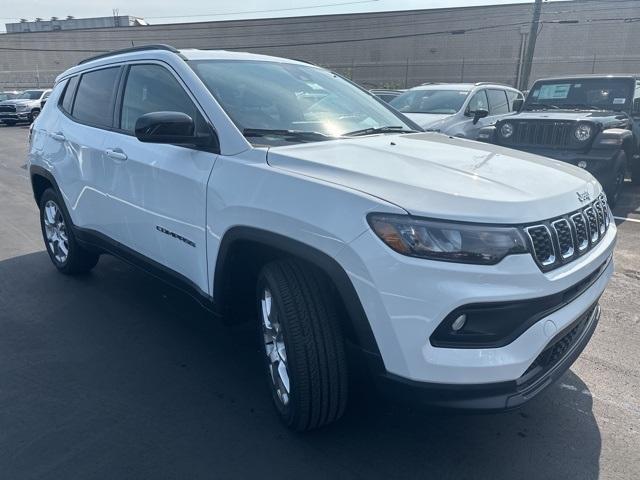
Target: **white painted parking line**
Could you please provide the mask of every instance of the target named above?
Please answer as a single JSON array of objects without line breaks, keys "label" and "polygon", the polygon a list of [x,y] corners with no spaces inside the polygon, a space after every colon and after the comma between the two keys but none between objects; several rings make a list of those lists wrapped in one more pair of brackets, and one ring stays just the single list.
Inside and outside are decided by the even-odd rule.
[{"label": "white painted parking line", "polygon": [[615,219],[624,221],[628,221],[636,223],[640,223],[640,219],[633,219],[631,218],[614,216]]}]

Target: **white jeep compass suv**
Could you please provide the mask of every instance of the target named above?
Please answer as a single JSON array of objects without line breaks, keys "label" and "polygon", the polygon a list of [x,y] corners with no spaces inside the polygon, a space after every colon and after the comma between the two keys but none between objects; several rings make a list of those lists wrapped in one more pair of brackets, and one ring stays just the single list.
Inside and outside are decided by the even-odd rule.
[{"label": "white jeep compass suv", "polygon": [[50,98],[33,127],[30,139],[29,169],[47,251],[57,269],[68,275],[93,269],[102,253],[114,254],[186,290],[216,312],[238,318],[254,313],[274,404],[285,423],[295,430],[308,430],[336,420],[345,411],[351,360],[364,358],[379,387],[394,396],[437,406],[481,410],[507,410],[525,403],[566,371],[588,342],[599,319],[598,301],[611,277],[616,228],[600,186],[588,172],[568,164],[496,146],[416,131],[418,127],[369,93],[330,71],[302,62],[245,53],[172,49],[166,46],[145,46],[91,58],[59,76]]}]

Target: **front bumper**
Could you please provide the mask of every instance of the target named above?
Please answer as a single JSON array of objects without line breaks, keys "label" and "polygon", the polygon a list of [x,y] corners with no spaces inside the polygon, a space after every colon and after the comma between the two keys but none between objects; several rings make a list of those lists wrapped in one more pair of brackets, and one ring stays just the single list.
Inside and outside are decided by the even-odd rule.
[{"label": "front bumper", "polygon": [[504,146],[510,148],[538,155],[557,160],[577,166],[581,161],[586,163],[586,170],[590,173],[603,185],[607,185],[616,174],[614,162],[616,157],[621,150],[617,148],[605,149],[599,149],[593,148],[587,152],[583,152],[572,150],[562,150],[547,148],[520,148],[516,146]]},{"label": "front bumper", "polygon": [[30,112],[26,111],[24,112],[8,113],[4,112],[0,113],[0,121],[15,121],[13,122],[28,120]]},{"label": "front bumper", "polygon": [[517,408],[536,396],[562,376],[576,360],[587,344],[594,333],[600,317],[600,306],[596,305],[591,307],[569,326],[555,337],[521,377],[513,381],[476,385],[462,385],[440,384],[413,381],[388,373],[376,377],[377,386],[382,393],[394,400],[440,408],[476,411],[502,411]]},{"label": "front bumper", "polygon": [[[530,255],[511,255],[495,266],[465,265],[411,258],[395,253],[370,232],[365,233],[336,255],[336,259],[344,266],[356,290],[374,336],[378,352],[369,352],[369,359],[378,356],[377,373],[383,377],[397,379],[409,384],[448,385],[452,391],[469,387],[480,389],[518,381],[555,338],[595,304],[604,291],[613,272],[612,252],[615,245],[616,229],[613,223],[602,239],[589,253],[566,265],[546,273],[541,272]],[[430,337],[441,322],[454,310],[467,304],[518,301],[543,297],[570,289],[599,271],[595,280],[575,298],[538,320],[507,345],[494,348],[448,348],[431,345]]]}]

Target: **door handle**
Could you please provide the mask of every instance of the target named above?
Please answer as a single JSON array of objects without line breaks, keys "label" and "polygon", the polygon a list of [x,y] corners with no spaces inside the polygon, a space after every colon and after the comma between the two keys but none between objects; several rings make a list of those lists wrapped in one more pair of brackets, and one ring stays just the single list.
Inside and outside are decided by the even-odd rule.
[{"label": "door handle", "polygon": [[126,161],[128,158],[126,154],[122,151],[119,149],[106,149],[106,154],[109,158],[120,161]]},{"label": "door handle", "polygon": [[66,141],[66,137],[61,132],[57,132],[55,133],[51,133],[51,136],[54,140],[62,142]]}]

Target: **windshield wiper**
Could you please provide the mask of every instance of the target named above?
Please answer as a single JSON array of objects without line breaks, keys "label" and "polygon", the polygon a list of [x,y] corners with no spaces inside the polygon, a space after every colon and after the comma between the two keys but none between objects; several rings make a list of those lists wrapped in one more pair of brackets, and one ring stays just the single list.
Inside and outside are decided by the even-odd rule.
[{"label": "windshield wiper", "polygon": [[540,109],[544,110],[551,109],[557,109],[561,108],[557,106],[552,104],[536,103],[530,103],[525,106],[525,110],[533,110]]},{"label": "windshield wiper", "polygon": [[612,110],[600,106],[585,104],[566,104],[562,107],[566,109],[577,110]]},{"label": "windshield wiper", "polygon": [[245,128],[242,132],[245,137],[261,137],[274,136],[304,140],[326,140],[336,138],[319,132],[299,130],[275,129],[267,129]]},{"label": "windshield wiper", "polygon": [[343,136],[360,136],[381,133],[417,133],[417,130],[408,129],[402,126],[386,126],[382,127],[372,128],[374,127],[354,131],[343,134]]}]

